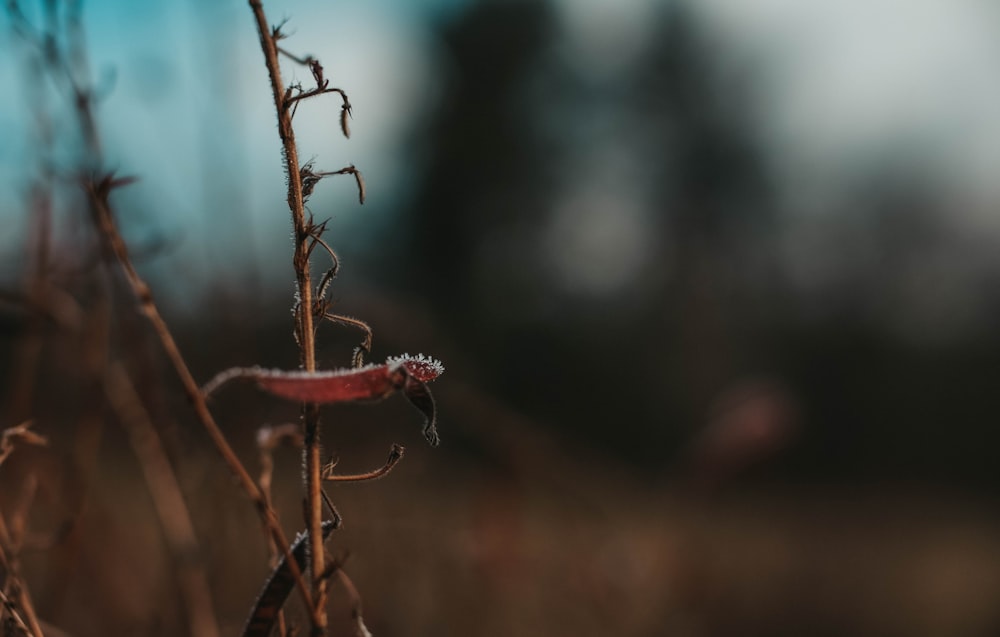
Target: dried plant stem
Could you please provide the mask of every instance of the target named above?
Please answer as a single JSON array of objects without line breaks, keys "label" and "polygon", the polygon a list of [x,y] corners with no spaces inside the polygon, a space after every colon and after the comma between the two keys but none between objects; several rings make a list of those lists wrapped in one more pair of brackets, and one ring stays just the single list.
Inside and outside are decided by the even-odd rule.
[{"label": "dried plant stem", "polygon": [[26,635],[32,635],[33,633],[17,611],[17,604],[2,590],[0,590],[0,602],[2,602],[5,607],[4,612],[8,614],[12,619],[15,625]]},{"label": "dried plant stem", "polygon": [[[191,373],[153,299],[149,287],[136,271],[130,259],[126,245],[119,232],[107,199],[110,190],[128,181],[122,180],[115,182],[109,177],[100,183],[87,183],[87,193],[93,218],[105,255],[118,261],[142,311],[149,320],[179,378],[196,414],[221,456],[250,498],[278,548],[289,562],[290,573],[308,608],[315,608],[310,591],[295,560],[275,513],[226,440],[210,412]],[[6,4],[16,30],[35,42],[39,48],[51,54],[47,61],[54,78],[70,90],[73,105],[88,153],[88,172],[98,170],[101,165],[100,139],[91,107],[93,97],[83,42],[83,32],[78,3],[72,3],[67,22],[69,56],[65,55],[57,48],[47,46],[56,34],[40,35],[34,32],[21,12],[16,0],[12,0]],[[302,323],[303,338],[312,341],[311,311],[306,311]],[[42,637],[28,600],[28,607],[24,610],[33,633]],[[314,349],[302,348],[307,369],[315,369]],[[295,162],[294,182],[297,188],[298,209],[302,211],[301,183]],[[302,215],[295,226],[297,237],[309,236]],[[299,287],[309,293],[308,267],[304,267],[306,284]],[[311,298],[307,298],[308,304],[304,308],[311,309]],[[56,4],[49,3],[50,9]]]},{"label": "dried plant stem", "polygon": [[[18,618],[20,626],[27,629],[26,633],[34,637],[44,637],[29,593],[20,576],[16,549],[14,545],[4,517],[0,514],[0,566],[6,576],[5,588],[12,589],[14,600],[4,599],[5,603],[13,602],[23,616]],[[15,614],[13,609],[9,609],[11,613]],[[7,593],[6,589],[2,592]]]},{"label": "dried plant stem", "polygon": [[334,474],[333,471],[336,463],[330,463],[325,466],[322,473],[325,480],[333,482],[356,482],[376,480],[381,478],[388,474],[402,458],[405,451],[405,448],[397,444],[393,444],[386,462],[382,467],[365,473],[346,475],[342,475]]},{"label": "dried plant stem", "polygon": [[[262,492],[269,505],[272,501],[272,494],[271,490],[274,467],[274,451],[283,439],[300,448],[303,444],[300,426],[296,424],[287,423],[282,425],[261,427],[258,431],[257,439],[261,469],[258,480]],[[276,620],[278,637],[287,637],[289,633],[283,608],[278,608]],[[272,540],[269,547],[271,554],[271,569],[277,568],[281,562],[281,556]]]},{"label": "dried plant stem", "polygon": [[17,444],[26,444],[39,446],[43,446],[47,444],[47,439],[30,430],[34,421],[28,420],[16,426],[5,429],[0,433],[0,465],[2,465],[13,452]]},{"label": "dried plant stem", "polygon": [[136,271],[130,259],[127,247],[115,224],[107,199],[107,190],[111,185],[88,184],[87,190],[96,226],[103,242],[119,263],[129,284],[137,298],[141,309],[150,322],[180,380],[197,417],[205,429],[216,448],[244,490],[253,502],[258,513],[281,552],[289,561],[293,576],[306,605],[312,608],[312,596],[291,554],[288,541],[273,510],[227,441],[214,419],[166,323],[162,317],[154,301],[149,287]]},{"label": "dried plant stem", "polygon": [[296,143],[290,115],[286,107],[276,43],[270,31],[262,5],[259,0],[249,0],[256,19],[262,48],[270,77],[273,97],[277,113],[279,135],[281,139],[288,176],[288,190],[287,197],[292,219],[295,236],[295,251],[293,259],[299,297],[299,332],[302,366],[307,371],[315,371],[315,348],[312,305],[313,301],[309,263],[309,243],[310,233],[305,215],[301,176]]},{"label": "dried plant stem", "polygon": [[336,574],[342,585],[345,589],[350,600],[352,618],[354,622],[356,633],[358,637],[372,637],[364,622],[362,599],[354,583],[342,568],[338,568]]},{"label": "dried plant stem", "polygon": [[303,408],[305,431],[303,455],[307,490],[306,516],[309,534],[310,560],[309,564],[312,577],[312,592],[314,599],[312,610],[313,635],[322,635],[326,633],[327,619],[326,603],[327,593],[327,581],[321,576],[325,567],[324,538],[322,533],[323,505],[320,471],[322,464],[319,439],[319,406],[314,403],[307,403]]},{"label": "dried plant stem", "polygon": [[122,364],[116,361],[109,364],[104,377],[105,393],[121,424],[127,433],[134,452],[139,461],[169,549],[176,562],[178,584],[187,612],[191,636],[196,637],[219,637],[220,633],[212,602],[212,597],[193,523],[179,484],[151,418]]},{"label": "dried plant stem", "polygon": [[[260,0],[248,0],[255,17],[261,45],[269,75],[277,117],[279,135],[282,143],[288,183],[287,201],[291,214],[295,240],[293,262],[297,286],[298,305],[296,330],[300,349],[300,363],[306,372],[315,372],[315,331],[313,323],[313,296],[310,268],[310,239],[312,231],[305,215],[301,172],[291,116],[281,75],[276,39],[270,28]],[[314,403],[303,404],[304,437],[303,457],[307,495],[306,512],[314,604],[310,606],[314,636],[325,634],[327,623],[326,603],[327,583],[320,575],[324,571],[325,559],[322,529],[322,495],[319,423],[319,407]]]}]

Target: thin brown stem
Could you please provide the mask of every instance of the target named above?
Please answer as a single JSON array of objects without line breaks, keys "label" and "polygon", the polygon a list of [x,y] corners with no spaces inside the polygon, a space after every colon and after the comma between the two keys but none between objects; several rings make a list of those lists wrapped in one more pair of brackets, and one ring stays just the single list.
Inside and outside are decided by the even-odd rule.
[{"label": "thin brown stem", "polygon": [[323,476],[325,481],[336,482],[355,482],[375,480],[383,477],[389,473],[402,458],[406,449],[399,444],[394,444],[391,449],[386,463],[381,467],[372,471],[358,474],[342,475],[334,474],[333,469],[336,463],[331,463],[324,467]]},{"label": "thin brown stem", "polygon": [[34,607],[30,594],[20,576],[19,561],[13,547],[12,539],[4,517],[0,513],[0,565],[4,569],[8,584],[13,591],[14,605],[19,608],[23,616],[22,625],[26,623],[27,633],[33,637],[44,637]]},{"label": "thin brown stem", "polygon": [[350,600],[352,612],[352,618],[354,622],[356,633],[358,637],[372,637],[364,622],[362,598],[352,580],[342,568],[337,568],[336,574],[342,585],[345,589]]},{"label": "thin brown stem", "polygon": [[314,58],[310,56],[302,57],[297,56],[282,47],[276,47],[277,51],[282,55],[297,63],[304,66],[308,65],[312,62],[314,62]]},{"label": "thin brown stem", "polygon": [[[294,231],[294,248],[293,265],[296,277],[298,305],[296,332],[299,336],[300,360],[303,369],[308,372],[315,372],[315,336],[309,252],[311,232],[305,214],[301,172],[292,122],[291,110],[288,106],[289,97],[282,80],[275,31],[270,30],[261,0],[248,0],[257,24],[261,47],[269,75],[288,181],[287,202],[290,210]],[[309,539],[313,603],[308,606],[311,612],[313,635],[325,635],[327,623],[326,602],[327,589],[326,582],[317,575],[324,570],[325,557],[322,529],[322,513],[319,408],[315,403],[305,403],[302,408],[304,439],[303,460],[304,464],[307,502],[307,523]]]},{"label": "thin brown stem", "polygon": [[5,610],[9,615],[15,624],[22,633],[29,636],[33,634],[31,630],[27,625],[18,612],[16,603],[8,597],[4,591],[0,589],[0,601],[5,605]]},{"label": "thin brown stem", "polygon": [[14,450],[16,444],[26,444],[39,446],[43,446],[47,444],[47,440],[42,436],[31,431],[30,428],[34,422],[29,420],[16,426],[5,429],[0,435],[0,465],[4,462]]},{"label": "thin brown stem", "polygon": [[297,94],[285,100],[285,108],[289,108],[296,103],[300,101],[321,95],[331,93],[338,93],[343,101],[345,109],[350,112],[351,106],[345,93],[342,89],[331,87],[329,88],[319,88],[306,91]]},{"label": "thin brown stem", "polygon": [[326,313],[323,317],[332,322],[349,325],[358,328],[364,332],[364,336],[361,343],[354,353],[353,360],[353,366],[360,368],[364,363],[364,355],[371,353],[373,342],[373,333],[371,327],[363,321],[348,316]]},{"label": "thin brown stem", "polygon": [[354,165],[350,165],[337,171],[327,171],[315,172],[313,176],[320,178],[328,176],[343,175],[349,174],[354,176],[358,189],[359,203],[363,205],[366,200],[366,187],[363,175]]},{"label": "thin brown stem", "polygon": [[312,608],[312,596],[290,552],[289,545],[276,515],[231,447],[215,421],[190,370],[157,306],[154,301],[149,287],[136,271],[130,259],[127,247],[118,230],[107,200],[108,191],[115,183],[105,179],[103,184],[88,184],[87,190],[95,222],[102,240],[119,263],[129,284],[138,300],[141,310],[150,322],[181,383],[198,419],[208,434],[211,441],[243,489],[253,502],[264,524],[283,554],[288,560],[302,597],[308,606]]},{"label": "thin brown stem", "polygon": [[[332,264],[331,268],[328,272],[331,278],[335,276],[339,270],[339,258],[328,243],[319,236],[314,233],[313,242],[309,247],[310,255],[317,244],[322,246],[331,258]],[[324,276],[317,290],[324,290],[327,283]],[[318,297],[322,297],[322,294],[317,294]]]},{"label": "thin brown stem", "polygon": [[[300,427],[296,424],[287,423],[279,426],[265,426],[258,429],[257,440],[261,468],[258,482],[264,496],[268,503],[273,502],[271,489],[274,467],[273,451],[282,441],[286,440],[296,447],[301,447],[303,443]],[[278,637],[285,637],[289,634],[283,607],[277,610],[277,622]],[[281,557],[275,544],[271,540],[269,547],[271,554],[271,569],[277,568],[281,561]]]},{"label": "thin brown stem", "polygon": [[[313,607],[311,593],[291,552],[276,515],[226,440],[207,407],[195,381],[153,299],[148,286],[136,271],[130,259],[127,248],[116,226],[107,198],[111,189],[128,181],[107,179],[99,183],[88,183],[86,188],[95,227],[105,253],[118,261],[133,292],[138,299],[140,308],[149,320],[178,376],[199,420],[223,459],[253,502],[257,511],[277,546],[290,562],[290,573],[307,606]],[[68,19],[68,55],[49,43],[55,41],[57,33],[37,34],[33,31],[14,0],[9,0],[7,5],[16,29],[33,39],[40,51],[46,51],[46,61],[54,78],[69,90],[87,151],[85,174],[98,170],[101,164],[101,145],[92,109],[93,88],[89,78],[78,3],[71,3]],[[33,633],[41,635],[36,623],[28,617]],[[302,236],[304,222],[296,225],[297,235]],[[50,8],[56,5],[48,2]]]}]

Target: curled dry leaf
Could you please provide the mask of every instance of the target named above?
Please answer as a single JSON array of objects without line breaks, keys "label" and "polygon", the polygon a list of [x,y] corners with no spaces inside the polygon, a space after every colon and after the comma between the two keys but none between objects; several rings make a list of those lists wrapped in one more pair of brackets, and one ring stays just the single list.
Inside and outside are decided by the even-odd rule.
[{"label": "curled dry leaf", "polygon": [[202,393],[207,397],[232,379],[249,379],[255,381],[258,387],[271,394],[292,401],[318,403],[339,403],[383,399],[400,389],[408,399],[426,418],[423,433],[428,442],[435,447],[440,441],[436,428],[436,406],[427,384],[443,373],[444,367],[439,361],[421,354],[414,356],[405,354],[397,357],[390,357],[384,364],[319,372],[269,370],[258,367],[229,369],[220,373],[202,388]]},{"label": "curled dry leaf", "polygon": [[[295,585],[295,580],[286,558],[282,557],[268,578],[251,611],[243,630],[242,637],[265,637],[270,636],[278,614]],[[296,537],[290,547],[291,553],[300,571],[307,568],[308,535],[303,532]],[[334,521],[329,520],[322,523],[322,534],[324,541],[337,526]]]}]

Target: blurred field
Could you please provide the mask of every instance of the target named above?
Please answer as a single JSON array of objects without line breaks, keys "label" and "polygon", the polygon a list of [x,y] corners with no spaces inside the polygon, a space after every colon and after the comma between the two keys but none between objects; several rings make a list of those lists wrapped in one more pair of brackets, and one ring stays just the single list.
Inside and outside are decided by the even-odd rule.
[{"label": "blurred field", "polygon": [[[408,453],[395,471],[382,481],[329,489],[347,522],[329,543],[334,553],[349,551],[347,568],[363,595],[368,624],[374,634],[479,635],[993,635],[1000,625],[1000,522],[988,500],[950,491],[903,484],[861,487],[793,485],[764,478],[696,480],[726,457],[694,449],[674,478],[654,480],[572,440],[545,433],[545,427],[460,378],[453,366],[436,385],[444,444],[432,450],[419,438],[419,415],[401,400],[326,410],[324,434],[337,451],[344,473],[380,465],[391,441],[405,443]],[[104,425],[92,476],[66,462],[74,432],[72,416],[58,400],[42,407],[36,428],[52,437],[50,449],[19,449],[0,471],[4,512],[12,511],[29,476],[38,484],[30,510],[30,530],[43,535],[59,530],[79,510],[79,517],[53,547],[24,554],[25,571],[42,618],[71,635],[175,635],[187,630],[176,586],[176,564],[167,551],[138,466],[113,418]],[[163,373],[161,389],[171,407],[164,439],[174,441],[174,460],[195,521],[223,634],[236,634],[266,572],[267,552],[256,517],[172,392],[173,381]],[[235,445],[255,472],[253,437],[256,424],[294,418],[295,408],[276,404],[250,388],[234,388],[218,396],[215,406]],[[296,511],[300,497],[298,451],[285,447],[277,452],[275,499],[290,534],[302,526]],[[346,634],[348,611],[335,591],[331,608],[336,634]],[[715,463],[697,470],[699,454]]]},{"label": "blurred field", "polygon": [[[1000,523],[983,502],[889,488],[871,491],[762,489],[695,500],[672,488],[650,486],[594,457],[567,455],[567,447],[532,432],[509,413],[475,410],[480,426],[458,416],[471,397],[454,388],[440,393],[452,438],[489,439],[492,458],[484,464],[447,448],[436,454],[411,443],[407,458],[386,481],[332,491],[346,519],[346,529],[333,537],[333,551],[350,551],[348,568],[365,599],[367,620],[374,634],[522,635],[992,635],[998,627],[997,601],[1000,596]],[[185,632],[172,568],[135,463],[106,442],[87,503],[68,543],[24,558],[41,617],[75,635],[123,634],[170,635]],[[236,634],[265,573],[266,556],[255,518],[217,463],[203,452],[181,462],[225,634]],[[19,473],[44,468],[30,526],[40,532],[54,527],[66,513],[73,482],[49,484],[65,467],[26,453],[3,473],[4,484],[19,484]],[[289,523],[297,496],[298,459],[288,450],[279,464],[280,502]],[[354,465],[361,459],[381,460],[383,447],[367,444],[349,450]],[[481,425],[505,431],[502,442],[476,431]],[[347,613],[334,594],[333,613],[344,629]]]}]

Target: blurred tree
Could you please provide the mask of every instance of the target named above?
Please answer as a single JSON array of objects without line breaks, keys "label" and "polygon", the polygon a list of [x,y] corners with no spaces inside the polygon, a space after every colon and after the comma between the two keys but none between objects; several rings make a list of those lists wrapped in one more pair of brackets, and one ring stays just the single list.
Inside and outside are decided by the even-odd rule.
[{"label": "blurred tree", "polygon": [[[486,1],[474,4],[442,29],[440,41],[448,72],[441,106],[422,133],[421,147],[430,148],[421,189],[404,216],[406,244],[386,266],[405,275],[394,283],[428,300],[440,323],[480,369],[466,370],[514,405],[584,439],[657,469],[669,466],[703,427],[714,399],[745,382],[775,377],[803,407],[801,437],[784,471],[824,479],[902,475],[985,479],[990,456],[976,440],[992,440],[980,426],[997,405],[982,387],[999,352],[993,338],[971,351],[968,340],[929,344],[898,339],[886,316],[914,325],[913,299],[945,318],[952,313],[917,283],[945,271],[927,264],[930,254],[944,267],[962,249],[934,219],[943,218],[943,207],[909,176],[900,181],[875,173],[844,196],[858,203],[850,211],[832,211],[816,242],[793,246],[808,258],[833,260],[830,281],[803,284],[787,254],[790,213],[779,209],[755,126],[760,85],[756,69],[715,56],[712,41],[680,3],[663,4],[648,22],[640,43],[618,41],[635,53],[613,68],[567,44],[575,35],[548,3]],[[949,415],[963,420],[958,435],[934,436]]]},{"label": "blurred tree", "polygon": [[[761,275],[759,252],[769,189],[739,110],[745,99],[717,91],[710,58],[691,19],[679,9],[662,10],[634,66],[610,77],[595,76],[576,60],[565,60],[557,19],[547,4],[535,2],[482,2],[446,27],[440,38],[452,70],[443,102],[429,128],[427,177],[406,221],[411,245],[399,255],[409,275],[406,286],[431,299],[449,329],[483,368],[486,379],[515,403],[647,461],[664,457],[660,444],[674,442],[704,415],[709,398],[738,366],[729,330],[746,330],[746,317],[729,317],[733,310],[746,311],[747,293],[737,300],[732,292],[745,285],[749,266]],[[567,191],[586,192],[591,176],[580,169],[580,155],[613,154],[617,136],[624,136],[638,157],[637,201],[652,210],[642,233],[660,235],[651,245],[669,244],[677,249],[654,251],[622,289],[635,288],[633,295],[616,290],[573,296],[554,284],[544,238],[556,200]],[[588,257],[604,268],[614,268],[615,248],[606,246]],[[570,226],[587,223],[585,218],[570,211]]]}]

